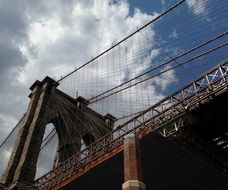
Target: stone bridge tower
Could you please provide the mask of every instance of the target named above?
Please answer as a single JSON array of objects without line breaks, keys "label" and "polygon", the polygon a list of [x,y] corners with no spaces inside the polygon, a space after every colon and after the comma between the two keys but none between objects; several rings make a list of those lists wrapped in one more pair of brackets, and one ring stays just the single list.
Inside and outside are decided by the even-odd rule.
[{"label": "stone bridge tower", "polygon": [[54,126],[58,136],[59,141],[57,153],[56,153],[54,166],[56,166],[79,151],[81,147],[81,141],[83,140],[86,146],[88,146],[99,138],[112,130],[115,118],[109,114],[103,116],[88,107],[87,108],[86,100],[82,97],[74,99],[61,91],[57,89],[58,83],[47,76],[42,82],[36,81],[31,87],[30,102],[21,129],[20,129],[14,146],[10,158],[8,165],[3,174],[0,182],[10,189],[34,189],[33,184],[36,172],[36,166],[41,146],[45,131],[46,124],[52,123]]}]

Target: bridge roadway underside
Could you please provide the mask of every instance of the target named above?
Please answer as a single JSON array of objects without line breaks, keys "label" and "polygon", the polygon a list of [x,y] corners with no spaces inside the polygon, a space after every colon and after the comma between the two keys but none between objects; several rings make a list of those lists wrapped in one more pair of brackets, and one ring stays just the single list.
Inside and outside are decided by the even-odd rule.
[{"label": "bridge roadway underside", "polygon": [[[228,190],[228,177],[221,172],[212,162],[208,162],[196,154],[181,146],[178,139],[170,140],[165,139],[157,133],[151,133],[143,138],[141,141],[142,157],[142,162],[144,182],[147,186],[147,190]],[[121,190],[123,181],[124,183],[123,152],[121,152],[97,166],[67,185],[61,189],[68,190],[76,189],[81,190]],[[221,96],[216,97],[208,104],[202,105],[194,111],[199,117],[200,121],[191,128],[208,144],[212,143],[211,139],[226,132],[228,127],[227,108],[228,103],[227,92]],[[226,155],[222,158],[227,158],[227,150],[218,149],[219,155]]]},{"label": "bridge roadway underside", "polygon": [[[187,153],[177,146],[168,142],[156,135],[151,135],[144,138],[142,142],[143,148],[143,167],[144,181],[147,186],[147,190],[218,190],[228,190],[228,179],[215,169],[204,162]],[[121,185],[123,182],[123,157],[122,152],[94,168],[79,178],[62,189],[67,190],[77,189],[82,190],[121,190]]]}]

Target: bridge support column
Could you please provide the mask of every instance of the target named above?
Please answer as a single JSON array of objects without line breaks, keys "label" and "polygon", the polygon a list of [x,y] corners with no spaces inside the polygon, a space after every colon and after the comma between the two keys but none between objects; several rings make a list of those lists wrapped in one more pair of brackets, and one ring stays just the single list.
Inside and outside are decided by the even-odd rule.
[{"label": "bridge support column", "polygon": [[30,101],[24,121],[23,125],[20,130],[19,129],[18,135],[13,148],[7,167],[4,172],[1,178],[1,183],[7,186],[11,184],[13,180],[14,174],[17,168],[18,164],[20,160],[24,145],[25,145],[27,135],[29,130],[29,126],[31,125],[33,118],[34,114],[37,104],[40,94],[40,82],[38,81],[37,80],[31,88],[32,92],[30,95],[31,100]]},{"label": "bridge support column", "polygon": [[33,182],[35,177],[36,171],[36,165],[38,158],[45,130],[46,125],[48,120],[50,101],[53,91],[56,87],[59,84],[47,76],[42,82],[38,82],[34,83],[31,89],[34,89],[31,95],[31,99],[29,107],[26,114],[25,124],[22,127],[20,131],[11,155],[10,161],[8,167],[5,172],[2,178],[3,183],[8,186],[8,189],[23,190],[29,190],[34,189]]},{"label": "bridge support column", "polygon": [[26,142],[23,149],[19,163],[14,175],[12,189],[33,189],[33,182],[35,177],[36,171],[36,165],[38,158],[43,138],[45,130],[46,125],[48,122],[49,109],[52,95],[53,91],[58,84],[55,81],[48,77],[46,77],[42,82],[40,97],[39,97],[32,122],[29,128],[28,134],[26,138]]},{"label": "bridge support column", "polygon": [[140,143],[138,138],[133,134],[128,134],[124,139],[124,175],[125,183],[123,183],[122,188],[122,190],[146,190],[146,186],[145,185],[142,181],[143,180],[142,173],[141,160],[141,156]]}]

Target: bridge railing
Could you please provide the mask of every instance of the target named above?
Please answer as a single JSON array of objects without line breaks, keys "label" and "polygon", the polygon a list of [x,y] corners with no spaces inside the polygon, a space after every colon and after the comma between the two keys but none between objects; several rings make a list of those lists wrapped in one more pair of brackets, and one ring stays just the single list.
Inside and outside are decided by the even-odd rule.
[{"label": "bridge railing", "polygon": [[179,90],[159,102],[133,118],[122,125],[126,128],[134,128],[139,125],[145,125],[149,123],[154,124],[156,123],[158,119],[163,122],[171,116],[171,117],[176,115],[187,109],[189,110],[196,106],[200,103],[206,98],[205,102],[208,96],[215,94],[217,90],[221,90],[219,89],[224,87],[222,86],[227,84],[227,75],[228,69],[227,64],[228,60],[225,60],[224,62],[215,68],[214,68],[202,76],[183,87]]},{"label": "bridge railing", "polygon": [[192,82],[154,105],[117,128],[113,131],[72,157],[61,164],[56,168],[42,177],[35,181],[35,185],[40,189],[49,189],[59,184],[70,177],[75,173],[84,167],[98,158],[114,149],[119,146],[123,144],[123,140],[124,136],[130,133],[140,134],[143,131],[151,132],[159,128],[163,124],[172,120],[185,112],[185,110],[190,110],[194,108],[200,104],[208,101],[215,95],[227,90],[228,82],[227,83],[228,75],[228,58],[225,61],[212,69]]}]

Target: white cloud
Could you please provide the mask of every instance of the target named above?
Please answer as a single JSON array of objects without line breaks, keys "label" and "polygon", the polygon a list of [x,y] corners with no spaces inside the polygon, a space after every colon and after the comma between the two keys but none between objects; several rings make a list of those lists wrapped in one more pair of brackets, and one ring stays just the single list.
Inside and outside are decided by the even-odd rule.
[{"label": "white cloud", "polygon": [[170,66],[166,66],[162,71],[168,70],[170,71],[165,72],[158,77],[155,77],[154,79],[154,83],[159,86],[160,86],[162,90],[168,89],[166,88],[172,83],[177,81],[176,77],[175,79],[175,74],[174,70],[169,70],[171,68]]},{"label": "white cloud", "polygon": [[170,35],[169,37],[174,38],[178,38],[178,35],[176,30],[174,29]]},{"label": "white cloud", "polygon": [[43,47],[53,43],[63,35],[63,31],[64,32],[62,27],[58,20],[58,18],[51,18],[47,20],[42,20],[39,22],[33,23],[30,25],[29,36],[29,40],[31,44],[32,45],[37,46],[35,45],[39,45],[40,48],[45,48]]},{"label": "white cloud", "polygon": [[203,14],[206,10],[206,0],[187,0],[186,2],[189,8],[191,8],[194,14],[197,15]]},{"label": "white cloud", "polygon": [[[42,15],[41,19],[32,20],[29,26],[29,38],[27,42],[21,45],[21,51],[28,61],[24,67],[18,79],[21,83],[28,85],[35,79],[43,77],[48,74],[53,77],[59,77],[60,75],[70,71],[81,64],[90,57],[97,54],[97,52],[108,47],[111,43],[120,39],[127,34],[134,30],[139,26],[151,19],[151,16],[141,12],[137,9],[132,17],[128,15],[129,11],[128,3],[127,5],[123,0],[116,4],[111,4],[110,1],[95,0],[96,4],[92,1],[87,2],[79,1],[73,4],[71,12],[65,15],[65,8],[50,10],[51,14]],[[66,21],[68,22],[63,22],[63,14]]]},{"label": "white cloud", "polygon": [[161,2],[164,6],[165,2],[166,4],[165,0],[161,0]]}]

